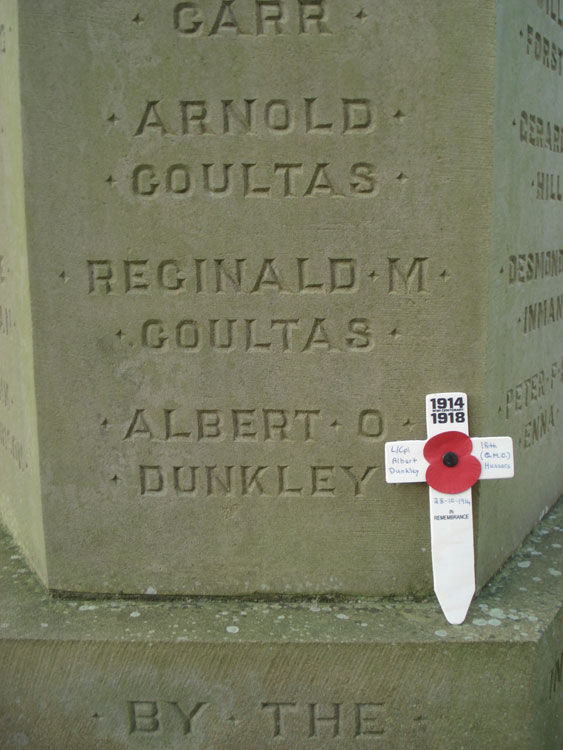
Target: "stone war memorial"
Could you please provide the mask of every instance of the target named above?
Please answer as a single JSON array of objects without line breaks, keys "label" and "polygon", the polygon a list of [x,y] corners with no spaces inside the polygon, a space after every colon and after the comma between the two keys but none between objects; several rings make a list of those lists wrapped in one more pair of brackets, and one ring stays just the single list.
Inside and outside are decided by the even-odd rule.
[{"label": "stone war memorial", "polygon": [[[379,749],[552,750],[563,745],[563,459],[563,3],[558,0],[190,0],[0,0],[0,747],[5,748]],[[457,460],[474,474],[471,490],[448,483]],[[452,616],[440,596],[444,579],[448,589],[468,593]],[[436,496],[431,472],[446,476],[444,503]]]}]

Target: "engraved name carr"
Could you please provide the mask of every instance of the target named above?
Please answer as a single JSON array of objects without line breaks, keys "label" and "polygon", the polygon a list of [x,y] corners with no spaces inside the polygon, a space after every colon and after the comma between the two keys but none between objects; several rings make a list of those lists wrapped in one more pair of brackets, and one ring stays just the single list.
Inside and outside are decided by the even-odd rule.
[{"label": "engraved name carr", "polygon": [[188,2],[180,2],[174,6],[172,14],[172,26],[179,36],[188,39],[200,37],[223,38],[237,38],[286,35],[328,35],[332,33],[328,23],[328,0],[254,0],[246,3],[234,0],[220,0],[220,2],[205,2],[201,0],[192,0]]}]

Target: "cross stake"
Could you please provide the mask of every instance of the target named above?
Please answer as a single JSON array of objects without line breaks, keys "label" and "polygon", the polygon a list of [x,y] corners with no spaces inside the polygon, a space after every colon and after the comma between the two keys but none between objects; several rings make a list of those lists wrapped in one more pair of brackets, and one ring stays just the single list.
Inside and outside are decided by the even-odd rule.
[{"label": "cross stake", "polygon": [[385,444],[386,482],[391,483],[428,482],[429,487],[431,538],[434,590],[446,618],[451,624],[461,624],[464,620],[475,591],[472,498],[471,488],[478,479],[511,478],[514,474],[513,444],[511,437],[469,438],[466,393],[454,392],[430,394],[426,396],[426,417],[428,440],[414,440],[389,442]]}]

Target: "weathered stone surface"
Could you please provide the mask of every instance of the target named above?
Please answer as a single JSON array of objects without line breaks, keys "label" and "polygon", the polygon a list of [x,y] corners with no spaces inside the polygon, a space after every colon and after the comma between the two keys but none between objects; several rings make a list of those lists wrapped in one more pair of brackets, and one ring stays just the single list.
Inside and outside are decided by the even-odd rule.
[{"label": "weathered stone surface", "polygon": [[[174,594],[316,593],[385,594],[429,592],[431,587],[427,500],[425,487],[387,487],[383,475],[383,440],[424,436],[424,393],[458,389],[468,392],[472,434],[512,434],[517,446],[515,481],[484,486],[476,503],[477,577],[483,584],[563,490],[560,455],[563,364],[560,333],[561,203],[556,175],[561,158],[561,25],[534,0],[399,3],[389,0],[250,2],[1,0],[0,143],[2,228],[0,421],[1,514],[45,583],[53,590]],[[543,147],[536,146],[542,117]]]},{"label": "weathered stone surface", "polygon": [[164,602],[140,602],[129,599],[55,600],[46,596],[13,544],[2,543],[0,589],[3,605],[0,620],[0,656],[3,678],[0,682],[1,744],[3,748],[171,748],[357,748],[469,750],[498,747],[514,750],[559,750],[563,739],[563,660],[562,577],[563,509],[561,502],[474,601],[465,625],[448,626],[435,600],[385,599],[286,602],[189,599]]}]

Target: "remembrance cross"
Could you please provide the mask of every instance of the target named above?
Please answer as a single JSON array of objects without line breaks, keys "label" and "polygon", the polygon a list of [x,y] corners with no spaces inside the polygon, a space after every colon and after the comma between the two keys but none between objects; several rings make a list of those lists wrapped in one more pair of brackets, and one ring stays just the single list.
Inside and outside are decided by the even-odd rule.
[{"label": "remembrance cross", "polygon": [[454,625],[464,621],[475,590],[473,524],[471,487],[480,479],[510,478],[514,475],[513,443],[511,437],[470,438],[468,426],[467,395],[461,392],[428,394],[426,398],[426,419],[428,440],[388,441],[385,445],[386,482],[391,483],[426,482],[429,486],[432,562],[435,593],[447,620]]}]

